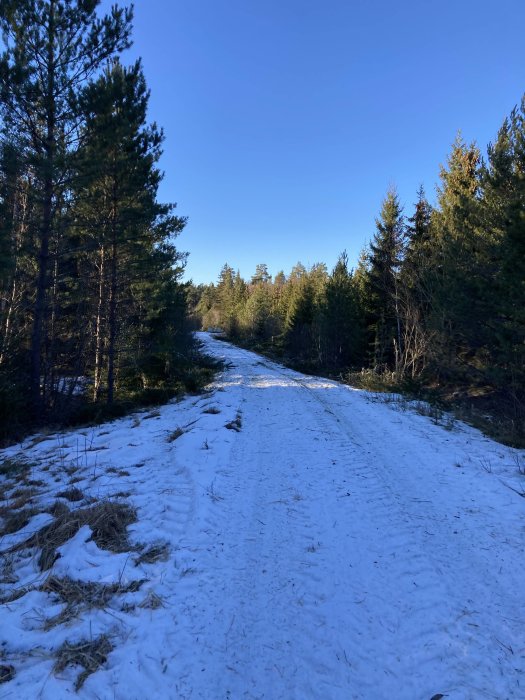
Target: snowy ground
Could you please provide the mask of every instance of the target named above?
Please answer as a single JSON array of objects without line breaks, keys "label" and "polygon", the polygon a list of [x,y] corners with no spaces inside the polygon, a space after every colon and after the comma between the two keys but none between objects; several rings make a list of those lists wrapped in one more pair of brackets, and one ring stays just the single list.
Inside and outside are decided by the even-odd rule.
[{"label": "snowy ground", "polygon": [[[128,700],[148,698],[201,699],[314,699],[426,700],[443,695],[451,700],[525,698],[525,499],[517,493],[525,490],[525,454],[500,446],[463,424],[445,427],[398,404],[325,380],[301,375],[202,334],[207,350],[231,363],[208,393],[88,430],[36,437],[0,453],[6,475],[0,477],[1,532],[15,506],[31,516],[25,527],[0,537],[0,673],[13,679],[0,684],[0,698],[71,698],[83,667],[68,662],[83,660],[88,669],[78,697]],[[49,569],[41,571],[41,539],[16,547],[58,517],[69,518],[62,505],[46,513],[56,501],[81,514],[109,497],[111,504],[131,504],[139,519],[128,527],[130,545],[117,554],[98,547],[82,514],[70,539],[46,555]],[[74,598],[60,593],[66,584],[79,587],[79,581],[101,584]],[[5,465],[17,468],[22,457],[28,463],[22,482]],[[74,487],[80,490],[77,502],[56,495]],[[64,654],[81,641],[89,653]]]}]

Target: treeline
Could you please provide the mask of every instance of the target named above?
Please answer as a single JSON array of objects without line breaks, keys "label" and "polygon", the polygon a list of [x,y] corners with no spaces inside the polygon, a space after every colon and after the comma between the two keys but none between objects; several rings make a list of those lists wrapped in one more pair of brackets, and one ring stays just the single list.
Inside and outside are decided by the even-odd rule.
[{"label": "treeline", "polygon": [[174,237],[184,228],[185,218],[174,215],[174,205],[157,202],[157,191],[162,175],[158,165],[163,137],[161,129],[146,120],[149,94],[140,63],[124,67],[118,57],[131,43],[132,10],[113,7],[107,16],[97,16],[98,0],[6,0],[0,4],[0,27],[5,42],[0,59],[0,425],[0,437],[5,437],[17,424],[62,418],[86,408],[86,403],[112,405],[124,397],[170,385],[192,340],[185,324],[187,291],[180,281],[186,257],[174,247]]},{"label": "treeline", "polygon": [[196,311],[205,327],[221,327],[232,339],[271,350],[303,369],[339,373],[351,370],[380,379],[392,386],[433,389],[442,395],[464,397],[504,419],[509,440],[525,439],[525,98],[504,123],[483,159],[477,146],[456,138],[445,167],[441,169],[436,206],[431,206],[421,187],[413,210],[406,216],[395,191],[389,191],[383,202],[372,241],[365,247],[355,270],[350,270],[344,253],[330,273],[323,263],[306,270],[300,263],[286,276],[282,271],[272,279],[262,264],[248,283],[228,265],[223,266],[218,283],[198,288]]}]

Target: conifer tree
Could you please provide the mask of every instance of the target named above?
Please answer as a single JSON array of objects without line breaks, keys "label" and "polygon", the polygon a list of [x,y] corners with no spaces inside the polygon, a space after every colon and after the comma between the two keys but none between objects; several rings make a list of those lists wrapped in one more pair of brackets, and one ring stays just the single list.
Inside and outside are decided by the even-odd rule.
[{"label": "conifer tree", "polygon": [[399,358],[402,348],[401,322],[399,304],[399,273],[403,255],[405,230],[404,218],[396,191],[390,188],[383,202],[380,216],[376,221],[376,233],[370,245],[369,266],[367,280],[367,289],[369,300],[369,310],[374,351],[373,352],[375,369],[380,369],[393,366]]},{"label": "conifer tree", "polygon": [[322,309],[322,330],[323,364],[333,369],[342,369],[359,363],[362,358],[362,347],[363,337],[362,320],[358,304],[357,292],[353,283],[352,274],[348,268],[348,257],[345,250],[340,256],[326,284]]},{"label": "conifer tree", "polygon": [[8,127],[21,135],[34,176],[38,197],[39,219],[37,235],[38,243],[38,261],[35,284],[36,291],[32,312],[32,330],[30,354],[30,382],[33,408],[37,414],[41,411],[40,379],[42,374],[44,349],[52,344],[50,321],[52,279],[57,280],[60,228],[59,217],[64,190],[69,174],[68,156],[77,138],[81,115],[78,105],[79,91],[107,60],[129,46],[131,11],[113,7],[109,15],[98,20],[95,12],[100,0],[5,0],[0,7],[0,24],[7,46],[0,59],[0,87],[3,117]]},{"label": "conifer tree", "polygon": [[262,263],[256,265],[256,270],[251,280],[251,284],[267,283],[271,281],[271,276],[268,271],[266,264]]},{"label": "conifer tree", "polygon": [[441,167],[441,184],[438,190],[438,206],[433,214],[434,246],[430,285],[432,289],[432,326],[436,333],[436,347],[440,356],[441,375],[467,370],[468,359],[484,344],[483,300],[484,294],[484,265],[487,259],[484,233],[480,225],[480,152],[475,144],[467,145],[458,134],[445,167]]},{"label": "conifer tree", "polygon": [[126,334],[128,347],[152,334],[147,320],[159,319],[165,313],[172,316],[177,305],[183,303],[174,285],[182,270],[183,258],[169,240],[183,229],[185,220],[172,214],[173,205],[162,205],[157,202],[157,191],[162,175],[156,164],[161,154],[162,134],[155,125],[147,125],[147,107],[149,95],[139,61],[128,69],[116,61],[108,66],[101,77],[85,89],[81,102],[86,112],[86,124],[83,134],[84,146],[78,155],[79,187],[75,193],[78,201],[77,214],[80,232],[91,236],[93,250],[84,263],[89,267],[94,261],[96,270],[90,276],[96,285],[95,339],[94,382],[96,399],[101,386],[103,366],[105,370],[108,404],[113,402],[121,340]]},{"label": "conifer tree", "polygon": [[499,130],[495,143],[488,146],[488,162],[483,172],[483,219],[491,235],[491,274],[490,293],[487,300],[490,311],[486,318],[491,330],[491,342],[488,349],[492,367],[491,375],[494,382],[507,393],[512,393],[512,404],[517,420],[525,422],[525,101],[525,95],[519,108],[515,108]]}]

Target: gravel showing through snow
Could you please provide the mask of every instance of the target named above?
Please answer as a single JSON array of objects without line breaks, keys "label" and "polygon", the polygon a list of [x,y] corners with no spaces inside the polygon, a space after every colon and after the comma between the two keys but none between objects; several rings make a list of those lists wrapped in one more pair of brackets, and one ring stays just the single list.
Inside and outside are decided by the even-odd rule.
[{"label": "gravel showing through snow", "polygon": [[[3,451],[0,457],[30,460],[32,481],[39,484],[33,504],[42,512],[72,480],[84,496],[126,502],[137,508],[138,521],[127,528],[131,542],[168,549],[168,557],[146,562],[135,552],[112,553],[98,547],[87,524],[58,549],[60,556],[49,571],[40,572],[35,549],[7,552],[53,518],[38,512],[22,530],[1,537],[0,600],[16,588],[28,592],[0,606],[0,665],[13,666],[16,676],[0,686],[0,698],[72,698],[78,666],[53,672],[56,650],[64,643],[108,635],[112,648],[105,661],[85,682],[77,697],[128,700],[147,698],[305,700],[428,700],[441,694],[452,700],[525,698],[524,509],[525,478],[518,472],[525,454],[500,445],[458,422],[449,430],[403,406],[331,381],[300,374],[201,333],[206,350],[229,363],[209,392],[95,428],[33,439]],[[99,609],[80,608],[71,619],[44,632],[46,620],[62,611],[65,605],[41,587],[50,575],[110,585],[118,582],[125,591]],[[0,476],[8,503],[17,484]]]}]

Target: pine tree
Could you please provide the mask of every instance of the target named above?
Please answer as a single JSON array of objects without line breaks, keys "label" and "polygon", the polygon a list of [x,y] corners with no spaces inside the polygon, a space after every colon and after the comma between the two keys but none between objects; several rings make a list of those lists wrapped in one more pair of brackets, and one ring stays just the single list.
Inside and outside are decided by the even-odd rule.
[{"label": "pine tree", "polygon": [[69,172],[68,156],[77,137],[81,118],[78,102],[79,91],[105,61],[129,46],[131,11],[113,7],[110,14],[101,19],[96,18],[97,0],[5,0],[0,7],[0,25],[8,47],[0,58],[0,86],[3,116],[7,125],[24,140],[39,196],[38,250],[35,298],[32,311],[33,316],[30,359],[30,379],[33,407],[37,415],[41,410],[40,378],[42,373],[44,350],[53,345],[50,326],[53,301],[49,299],[57,280],[60,229],[59,214],[65,200],[63,195]]},{"label": "pine tree", "polygon": [[[83,134],[84,145],[78,156],[77,215],[79,233],[91,237],[91,253],[84,262],[88,269],[86,274],[95,283],[97,304],[95,319],[94,381],[96,398],[101,387],[103,365],[105,369],[108,403],[113,403],[119,355],[129,364],[130,353],[121,346],[121,340],[126,334],[128,347],[131,339],[149,335],[147,318],[161,317],[160,304],[168,312],[172,304],[168,292],[181,274],[183,259],[170,242],[170,238],[182,230],[185,220],[172,214],[173,205],[161,205],[156,201],[157,190],[162,176],[156,165],[161,153],[162,134],[155,125],[146,125],[149,94],[139,61],[127,69],[117,61],[107,67],[103,75],[84,90],[81,101],[86,115],[86,125]],[[158,309],[152,313],[151,305]],[[182,303],[176,293],[177,303]]]},{"label": "pine tree", "polygon": [[251,280],[251,284],[259,284],[263,283],[263,284],[271,282],[271,276],[268,271],[266,264],[262,263],[256,266],[256,270]]}]

